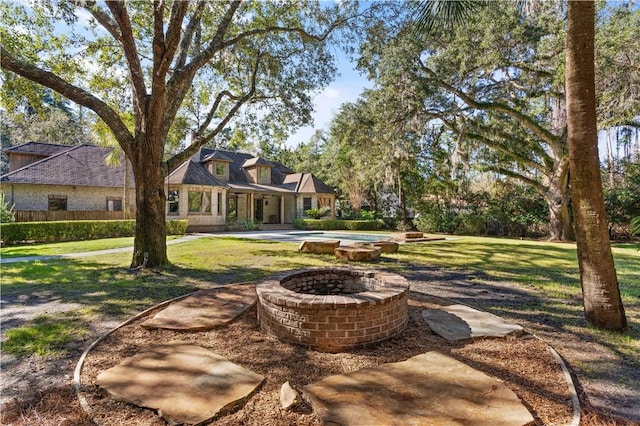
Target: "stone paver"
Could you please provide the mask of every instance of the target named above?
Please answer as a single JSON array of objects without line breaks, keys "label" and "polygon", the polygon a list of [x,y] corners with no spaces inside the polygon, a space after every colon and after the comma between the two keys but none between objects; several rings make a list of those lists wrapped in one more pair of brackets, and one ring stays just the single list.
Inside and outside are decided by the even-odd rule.
[{"label": "stone paver", "polygon": [[524,333],[523,327],[519,325],[511,323],[497,316],[487,312],[479,311],[468,306],[462,305],[452,305],[434,309],[422,310],[422,315],[432,330],[439,335],[450,341],[454,341],[478,337],[503,337],[509,335],[514,335],[518,336]]},{"label": "stone paver", "polygon": [[145,328],[160,328],[178,330],[187,330],[192,331],[205,330],[225,325],[256,303],[255,285],[250,284],[231,285],[208,290],[201,290],[186,298],[173,303],[142,324]]},{"label": "stone paver", "polygon": [[331,376],[319,382],[305,386],[303,391],[310,400],[314,410],[325,424],[346,426],[393,425],[490,425],[494,426],[523,425],[535,420],[514,393],[500,382],[446,355],[433,351],[410,358],[403,362],[387,364],[359,370],[348,374]]},{"label": "stone paver", "polygon": [[97,383],[118,399],[123,399],[139,406],[158,409],[162,416],[174,422],[190,424],[198,424],[230,410],[253,392],[263,382],[264,377],[232,363],[223,357],[199,346],[184,344],[179,341],[147,348],[143,351],[98,375]]}]

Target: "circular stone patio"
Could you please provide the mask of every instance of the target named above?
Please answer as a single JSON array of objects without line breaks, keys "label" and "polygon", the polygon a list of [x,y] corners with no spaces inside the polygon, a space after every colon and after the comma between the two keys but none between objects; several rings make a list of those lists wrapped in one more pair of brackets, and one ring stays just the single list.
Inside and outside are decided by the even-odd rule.
[{"label": "circular stone patio", "polygon": [[[260,331],[255,306],[242,309],[234,302],[237,318],[200,331],[169,330],[161,328],[147,328],[140,326],[165,308],[151,310],[117,329],[96,344],[87,352],[77,370],[80,398],[87,413],[101,425],[157,425],[168,424],[157,409],[144,408],[117,400],[103,388],[96,385],[98,375],[126,360],[132,359],[156,345],[184,347],[189,351],[197,350],[198,356],[209,357],[216,363],[227,361],[258,380],[264,376],[264,382],[242,398],[244,402],[225,407],[221,414],[204,424],[282,424],[317,425],[346,414],[324,409],[318,404],[311,405],[322,384],[353,380],[358,371],[383,372],[396,371],[399,365],[408,365],[410,373],[420,370],[415,363],[434,353],[445,362],[460,366],[463,376],[471,369],[488,378],[490,385],[480,396],[489,398],[503,383],[505,391],[518,397],[534,420],[543,424],[570,424],[574,418],[572,398],[563,371],[545,343],[528,335],[488,339],[482,338],[450,341],[434,333],[425,319],[424,312],[458,312],[450,301],[411,291],[409,301],[409,321],[406,329],[396,337],[373,346],[336,354],[322,353],[292,345],[267,336]],[[306,401],[288,410],[280,408],[279,392],[282,384],[288,381],[296,389],[302,391]],[[405,385],[408,381],[403,379],[394,386],[395,395],[414,400],[425,399],[419,388]],[[357,411],[363,394],[349,394],[345,384],[342,393],[353,405],[346,404],[346,413]],[[236,294],[248,295],[250,286],[228,286]],[[217,309],[215,305],[204,307],[200,304],[198,310]],[[394,381],[407,371],[390,375]],[[211,300],[228,300],[228,297],[212,297]],[[460,413],[460,403],[457,399],[455,405]],[[409,404],[403,410],[410,411],[413,405]],[[407,420],[404,412],[397,417]],[[224,287],[216,291],[224,295]],[[365,392],[365,400],[371,399]],[[206,380],[215,380],[207,375]]]}]

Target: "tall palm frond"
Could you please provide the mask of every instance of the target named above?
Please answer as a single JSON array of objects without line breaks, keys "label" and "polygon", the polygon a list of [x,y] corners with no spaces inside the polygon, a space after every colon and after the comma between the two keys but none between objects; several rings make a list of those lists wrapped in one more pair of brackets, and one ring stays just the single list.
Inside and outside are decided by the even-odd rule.
[{"label": "tall palm frond", "polygon": [[413,3],[413,15],[416,17],[414,21],[415,31],[421,34],[429,33],[436,28],[453,28],[461,24],[464,20],[469,18],[477,9],[484,6],[487,2],[486,0],[460,0],[456,1],[436,0],[418,0]]},{"label": "tall palm frond", "polygon": [[631,235],[636,235],[636,234],[640,235],[640,216],[637,216],[631,220]]}]

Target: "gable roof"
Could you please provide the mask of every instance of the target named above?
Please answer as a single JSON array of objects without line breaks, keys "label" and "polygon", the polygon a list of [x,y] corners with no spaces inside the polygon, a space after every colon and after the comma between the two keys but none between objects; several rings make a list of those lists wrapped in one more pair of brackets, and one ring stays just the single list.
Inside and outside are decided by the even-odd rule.
[{"label": "gable roof", "polygon": [[332,188],[327,185],[315,176],[309,173],[294,173],[286,177],[284,183],[285,184],[294,186],[294,191],[300,193],[310,193],[333,194],[334,192]]},{"label": "gable roof", "polygon": [[213,151],[215,152],[206,155],[201,161],[204,162],[208,161],[213,160],[228,162],[233,162],[230,158],[219,151]]},{"label": "gable roof", "polygon": [[[195,162],[205,162],[212,158],[225,158],[229,160],[229,179],[227,187],[239,190],[248,191],[273,192],[289,192],[334,194],[333,189],[311,174],[307,173],[295,173],[289,168],[278,162],[269,160],[246,153],[206,148],[201,148],[199,152],[191,158]],[[247,171],[247,167],[251,167],[257,165],[271,166],[271,185],[257,184],[252,182]]]},{"label": "gable roof", "polygon": [[272,163],[267,161],[261,157],[254,157],[245,161],[242,166],[243,168],[247,168],[259,165],[270,166],[268,167],[273,167]]},{"label": "gable roof", "polygon": [[31,154],[41,156],[50,156],[65,150],[67,150],[71,147],[68,145],[51,144],[38,142],[28,142],[23,144],[5,149],[4,152],[9,154],[14,153],[27,154]]},{"label": "gable roof", "polygon": [[[195,161],[202,162],[207,161],[207,158],[213,155],[217,156],[220,155],[225,157],[230,160],[229,167],[229,184],[252,185],[248,172],[243,167],[248,160],[252,160],[259,157],[255,157],[251,154],[245,153],[207,148],[201,148],[199,152],[191,158]],[[282,185],[286,175],[293,171],[280,163],[261,159],[265,164],[271,166],[271,173],[272,185]]]},{"label": "gable roof", "polygon": [[207,170],[205,166],[199,163],[189,160],[181,165],[168,176],[165,181],[170,184],[186,184],[212,186],[229,187],[217,179]]},{"label": "gable roof", "polygon": [[[92,145],[85,144],[70,147],[58,145],[56,146],[66,148],[53,155],[25,166],[0,177],[0,181],[4,184],[18,183],[30,184],[61,185],[107,187],[122,187],[124,183],[124,162],[116,166],[108,166],[104,160],[113,149],[100,147]],[[130,173],[130,188],[135,187],[133,173]]]}]

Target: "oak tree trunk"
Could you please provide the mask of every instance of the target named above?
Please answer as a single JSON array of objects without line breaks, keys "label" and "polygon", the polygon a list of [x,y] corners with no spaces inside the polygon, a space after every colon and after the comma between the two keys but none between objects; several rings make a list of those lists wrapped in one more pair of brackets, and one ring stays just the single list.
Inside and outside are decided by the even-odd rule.
[{"label": "oak tree trunk", "polygon": [[597,141],[594,59],[595,17],[595,6],[593,1],[568,1],[568,24],[566,54],[566,88],[568,115],[568,143],[570,163],[570,179],[577,244],[577,250],[586,319],[595,326],[619,331],[626,327],[626,318],[619,291],[610,244],[604,207]]},{"label": "oak tree trunk", "polygon": [[142,135],[138,137],[133,148],[133,156],[131,160],[136,184],[136,229],[134,243],[134,251],[130,267],[159,267],[168,263],[166,244],[166,217],[165,213],[166,195],[164,190],[165,170],[161,166],[163,151],[163,144],[154,143],[152,135]]}]

